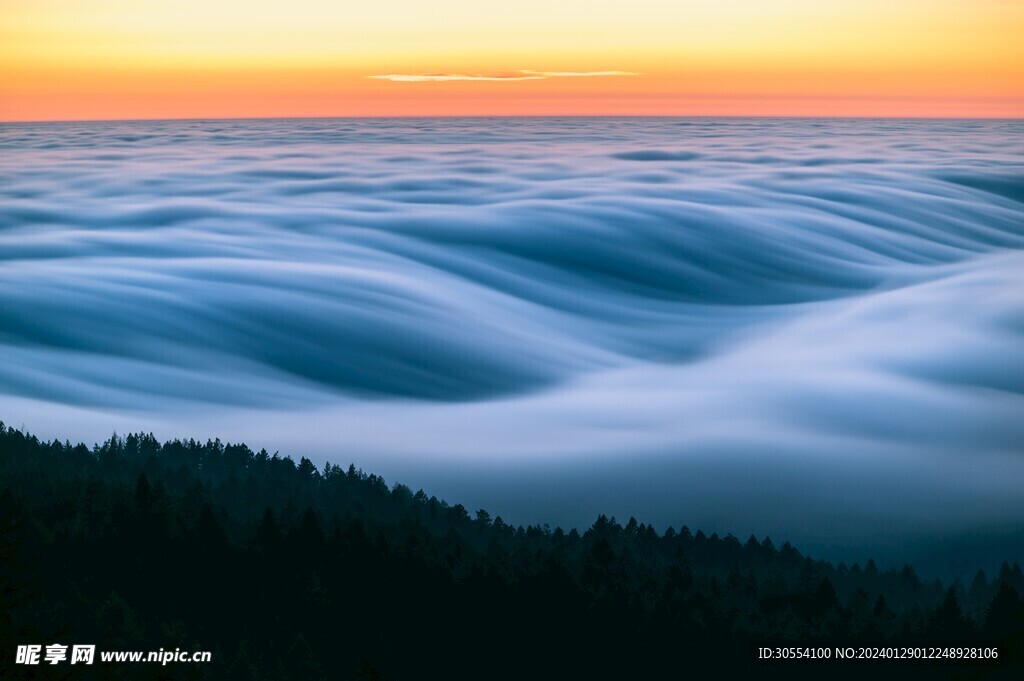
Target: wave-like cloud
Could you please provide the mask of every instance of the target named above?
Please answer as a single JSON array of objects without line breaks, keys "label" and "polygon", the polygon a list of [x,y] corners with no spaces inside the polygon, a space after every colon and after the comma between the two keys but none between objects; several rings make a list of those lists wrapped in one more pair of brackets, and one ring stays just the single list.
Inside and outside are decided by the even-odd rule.
[{"label": "wave-like cloud", "polygon": [[470,506],[490,508],[515,522],[588,523],[599,512],[654,521],[801,541],[844,536],[861,551],[883,533],[913,533],[1024,520],[1024,153],[1020,121],[572,119],[421,119],[412,118],[0,125],[0,419],[51,437],[103,438],[113,430],[152,430],[160,437],[240,438],[258,446],[361,466]]},{"label": "wave-like cloud", "polygon": [[461,81],[495,81],[493,82],[540,80],[552,78],[605,77],[636,76],[641,74],[625,71],[606,71],[572,72],[518,70],[510,74],[487,75],[483,74],[395,74],[371,75],[367,78],[397,82],[438,82]]}]

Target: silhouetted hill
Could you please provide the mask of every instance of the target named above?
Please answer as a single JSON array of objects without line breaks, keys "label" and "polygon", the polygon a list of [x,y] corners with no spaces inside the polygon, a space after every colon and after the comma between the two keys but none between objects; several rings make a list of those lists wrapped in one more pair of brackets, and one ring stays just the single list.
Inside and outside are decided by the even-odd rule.
[{"label": "silhouetted hill", "polygon": [[[5,675],[54,671],[10,664],[16,644],[91,643],[108,650],[211,650],[214,661],[206,664],[64,666],[68,678],[349,679],[495,679],[683,678],[696,670],[757,672],[749,651],[754,641],[786,646],[787,642],[1000,645],[1000,664],[968,667],[969,678],[1010,673],[1022,657],[1024,576],[1018,564],[1005,564],[996,575],[978,574],[969,584],[923,582],[911,566],[881,571],[873,564],[846,566],[814,560],[787,543],[776,547],[769,538],[720,536],[682,527],[659,532],[632,518],[624,523],[600,515],[587,531],[512,526],[482,509],[474,512],[355,469],[288,458],[218,441],[158,441],[150,435],[115,436],[99,446],[44,441],[0,423],[0,574],[3,586],[0,628]],[[958,672],[955,664],[828,666],[827,674],[918,673],[926,679]],[[806,665],[774,668],[822,674]]]}]

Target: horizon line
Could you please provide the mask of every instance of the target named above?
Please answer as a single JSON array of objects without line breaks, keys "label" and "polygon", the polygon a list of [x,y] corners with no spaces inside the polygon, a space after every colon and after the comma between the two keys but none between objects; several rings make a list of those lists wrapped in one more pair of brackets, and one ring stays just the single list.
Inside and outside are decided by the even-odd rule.
[{"label": "horizon line", "polygon": [[0,125],[13,124],[105,123],[199,121],[262,121],[285,120],[400,120],[423,119],[570,119],[578,118],[599,119],[775,119],[788,120],[895,120],[1002,121],[1024,121],[1024,116],[956,116],[934,115],[930,116],[870,115],[777,115],[755,114],[490,114],[468,115],[396,115],[349,114],[322,116],[199,116],[136,118],[0,119]]}]

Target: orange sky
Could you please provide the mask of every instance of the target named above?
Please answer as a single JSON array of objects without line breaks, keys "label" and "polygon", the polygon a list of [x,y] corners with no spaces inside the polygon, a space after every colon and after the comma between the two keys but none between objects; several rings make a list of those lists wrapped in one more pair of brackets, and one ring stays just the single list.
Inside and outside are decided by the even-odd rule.
[{"label": "orange sky", "polygon": [[0,0],[0,120],[35,120],[207,117],[418,115],[660,115],[1024,116],[1024,2],[997,0],[635,0],[629,3],[575,0],[524,0],[498,5],[460,0],[377,0],[370,4],[330,0],[176,0]]}]

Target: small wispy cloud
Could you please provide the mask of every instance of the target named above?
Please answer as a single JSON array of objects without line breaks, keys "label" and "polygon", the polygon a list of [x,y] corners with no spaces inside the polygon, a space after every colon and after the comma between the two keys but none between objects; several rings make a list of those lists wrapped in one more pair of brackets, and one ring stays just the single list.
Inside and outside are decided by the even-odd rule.
[{"label": "small wispy cloud", "polygon": [[438,82],[461,81],[515,81],[542,80],[552,78],[598,77],[631,76],[641,75],[633,72],[621,71],[558,72],[550,71],[518,70],[508,74],[397,74],[371,75],[367,78],[400,82]]},{"label": "small wispy cloud", "polygon": [[623,71],[601,71],[579,72],[554,72],[520,71],[520,73],[529,74],[533,74],[545,78],[572,77],[598,77],[621,76],[636,76],[641,74],[633,72]]},{"label": "small wispy cloud", "polygon": [[540,80],[546,77],[539,75],[527,75],[489,76],[476,74],[472,75],[454,74],[431,74],[419,75],[397,74],[367,76],[372,79],[389,80],[395,82],[436,82],[459,81],[509,81]]}]

